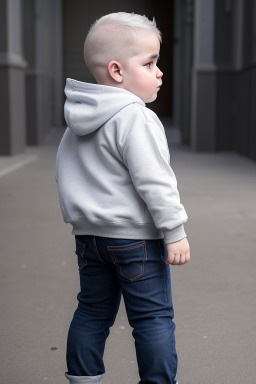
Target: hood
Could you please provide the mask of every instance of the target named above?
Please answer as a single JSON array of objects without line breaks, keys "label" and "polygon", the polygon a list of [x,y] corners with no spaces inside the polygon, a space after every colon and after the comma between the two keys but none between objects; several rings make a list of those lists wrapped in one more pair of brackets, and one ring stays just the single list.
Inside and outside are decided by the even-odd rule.
[{"label": "hood", "polygon": [[138,103],[144,106],[146,105],[139,97],[128,91],[120,88],[82,82],[68,78],[66,81],[65,94],[67,98],[65,103],[64,110],[65,119],[68,126],[76,135],[83,136],[91,133],[98,129],[107,121],[120,110],[130,104],[134,103]]}]

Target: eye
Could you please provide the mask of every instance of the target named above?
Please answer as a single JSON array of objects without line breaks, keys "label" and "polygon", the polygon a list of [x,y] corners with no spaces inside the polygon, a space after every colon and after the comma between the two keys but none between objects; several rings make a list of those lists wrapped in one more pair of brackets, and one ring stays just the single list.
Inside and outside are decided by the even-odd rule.
[{"label": "eye", "polygon": [[152,61],[150,63],[149,61],[146,65],[145,63],[145,66],[150,69],[152,67],[153,63]]}]

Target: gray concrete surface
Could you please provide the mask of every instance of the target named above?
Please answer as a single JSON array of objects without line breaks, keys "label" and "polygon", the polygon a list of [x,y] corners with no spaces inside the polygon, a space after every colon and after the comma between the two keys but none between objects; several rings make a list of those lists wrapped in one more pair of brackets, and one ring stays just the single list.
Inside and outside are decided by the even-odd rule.
[{"label": "gray concrete surface", "polygon": [[[187,266],[172,267],[172,281],[175,311],[177,348],[179,356],[178,380],[180,384],[254,384],[256,380],[256,322],[256,248],[255,244],[256,216],[256,164],[235,154],[196,154],[176,144],[171,144],[171,154],[173,167],[177,176],[181,197],[189,216],[186,228],[191,247],[192,260]],[[0,178],[1,251],[0,264],[0,303],[1,313],[0,384],[59,384],[68,382],[64,379],[66,334],[76,303],[76,296],[79,286],[77,269],[70,226],[64,224],[60,213],[54,174],[56,150],[60,135],[56,134],[45,146],[37,150],[36,156],[29,162],[10,170]],[[122,303],[115,325],[112,328],[106,347],[105,358],[106,373],[103,384],[137,384],[138,377],[133,340]],[[170,143],[173,136],[169,129],[167,133]]]}]

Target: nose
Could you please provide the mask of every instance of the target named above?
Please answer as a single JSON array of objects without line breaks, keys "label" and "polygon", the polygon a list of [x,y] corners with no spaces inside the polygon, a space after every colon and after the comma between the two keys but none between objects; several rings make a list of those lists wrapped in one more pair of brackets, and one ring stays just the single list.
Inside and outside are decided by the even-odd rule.
[{"label": "nose", "polygon": [[162,78],[163,74],[163,73],[157,66],[158,71],[157,72],[157,78]]}]

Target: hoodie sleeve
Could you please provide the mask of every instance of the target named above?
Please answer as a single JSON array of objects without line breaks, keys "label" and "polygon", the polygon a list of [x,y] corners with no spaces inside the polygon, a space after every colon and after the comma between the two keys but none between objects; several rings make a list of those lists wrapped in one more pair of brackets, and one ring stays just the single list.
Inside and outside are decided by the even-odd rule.
[{"label": "hoodie sleeve", "polygon": [[186,236],[184,229],[184,224],[187,220],[187,215],[183,206],[180,201],[176,178],[174,173],[169,163],[169,152],[165,134],[160,122],[160,120],[158,125],[155,120],[146,119],[141,110],[140,113],[129,117],[126,123],[129,123],[128,132],[122,146],[122,154],[123,160],[129,172],[134,185],[138,193],[145,202],[154,221],[157,228],[161,230],[164,234],[165,242],[170,243],[180,240]]}]

